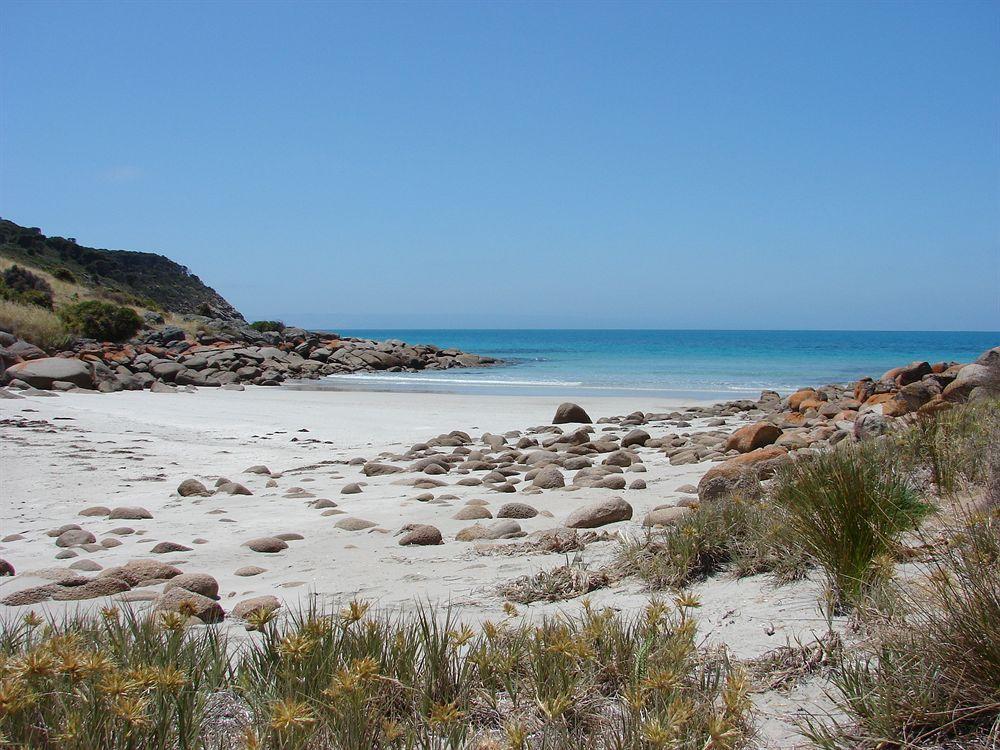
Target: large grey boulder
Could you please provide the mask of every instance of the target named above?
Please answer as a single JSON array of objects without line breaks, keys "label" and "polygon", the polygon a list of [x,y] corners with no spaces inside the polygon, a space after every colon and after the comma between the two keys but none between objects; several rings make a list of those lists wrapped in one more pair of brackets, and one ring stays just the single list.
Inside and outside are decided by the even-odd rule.
[{"label": "large grey boulder", "polygon": [[53,383],[58,381],[68,382],[83,388],[92,389],[96,386],[93,369],[90,363],[75,358],[45,357],[15,364],[8,368],[5,375],[8,380],[17,379],[23,381],[36,388],[47,389],[51,388]]},{"label": "large grey boulder", "polygon": [[631,519],[633,514],[632,506],[622,498],[617,496],[597,501],[581,507],[572,512],[566,519],[565,525],[570,528],[594,528],[617,522]]}]

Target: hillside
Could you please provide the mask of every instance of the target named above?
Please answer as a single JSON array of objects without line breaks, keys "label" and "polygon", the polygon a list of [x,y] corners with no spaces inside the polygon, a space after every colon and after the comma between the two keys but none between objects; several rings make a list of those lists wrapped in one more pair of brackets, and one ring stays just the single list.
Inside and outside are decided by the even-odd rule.
[{"label": "hillside", "polygon": [[161,255],[145,252],[99,249],[79,245],[73,238],[47,237],[38,228],[22,226],[0,217],[0,258],[45,271],[59,278],[71,279],[76,283],[92,289],[98,294],[121,302],[181,314],[207,314],[211,317],[236,321],[245,320],[239,311],[213,289],[205,284],[187,268]]}]

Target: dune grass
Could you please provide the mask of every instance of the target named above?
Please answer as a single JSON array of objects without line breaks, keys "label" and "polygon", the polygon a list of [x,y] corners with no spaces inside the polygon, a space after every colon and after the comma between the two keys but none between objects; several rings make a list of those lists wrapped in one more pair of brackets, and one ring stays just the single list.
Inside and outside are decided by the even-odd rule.
[{"label": "dune grass", "polygon": [[780,472],[770,494],[772,503],[782,516],[781,535],[788,544],[807,553],[823,571],[828,583],[829,605],[834,612],[844,612],[862,600],[872,585],[881,582],[891,569],[898,537],[904,531],[915,528],[933,507],[922,500],[899,465],[895,451],[873,442],[854,445],[843,445],[807,460],[795,462]]},{"label": "dune grass", "polygon": [[[585,606],[581,615],[525,624],[509,604],[507,619],[473,630],[457,620],[454,611],[425,607],[408,614],[376,613],[357,600],[337,613],[309,609],[278,620],[264,614],[251,618],[249,640],[236,645],[216,628],[185,627],[186,616],[169,614],[153,619],[106,609],[102,619],[77,618],[46,625],[33,615],[0,628],[0,741],[4,747],[113,749],[218,747],[269,748],[288,750],[370,750],[374,748],[489,748],[552,749],[742,748],[751,740],[750,707],[744,673],[696,648],[693,600],[682,598],[672,604],[652,600],[646,609],[627,616]],[[228,702],[228,722],[221,734],[213,704]]]},{"label": "dune grass", "polygon": [[894,435],[895,450],[903,464],[912,471],[925,471],[929,476],[933,490],[943,497],[951,497],[986,483],[991,472],[990,451],[1000,444],[1000,403],[993,400],[964,405],[927,416],[919,416],[910,427]]},{"label": "dune grass", "polygon": [[993,747],[1000,730],[1000,515],[996,511],[964,517],[949,533],[951,542],[943,552],[924,566],[919,577],[897,584],[866,618],[874,624],[873,633],[860,652],[833,671],[833,683],[848,721],[806,721],[804,732],[818,747],[828,750],[888,747],[938,747],[951,740],[956,748]]},{"label": "dune grass", "polygon": [[39,306],[0,299],[0,329],[5,330],[48,351],[57,350],[67,345],[71,337],[63,322],[55,312]]},{"label": "dune grass", "polygon": [[624,540],[618,552],[615,568],[619,575],[638,574],[653,590],[682,588],[723,570],[728,570],[738,577],[768,572],[773,574],[779,583],[802,578],[808,567],[808,561],[803,553],[786,543],[781,534],[781,519],[766,500],[735,495],[724,499],[702,504],[675,525],[661,530],[651,530],[641,537]]}]

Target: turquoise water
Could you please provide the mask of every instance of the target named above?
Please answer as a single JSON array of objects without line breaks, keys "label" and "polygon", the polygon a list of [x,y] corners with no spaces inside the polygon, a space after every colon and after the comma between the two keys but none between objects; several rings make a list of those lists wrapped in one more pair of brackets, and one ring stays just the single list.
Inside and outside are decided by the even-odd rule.
[{"label": "turquoise water", "polygon": [[733,398],[757,394],[765,388],[787,393],[799,387],[855,380],[863,375],[879,376],[887,369],[916,360],[969,362],[991,346],[1000,345],[1000,332],[752,331],[652,330],[454,330],[339,330],[340,335],[427,343],[500,358],[509,364],[502,367],[413,373],[385,373],[329,377],[325,383],[328,387],[480,393],[518,393],[526,395],[626,395],[655,394],[676,398]]}]

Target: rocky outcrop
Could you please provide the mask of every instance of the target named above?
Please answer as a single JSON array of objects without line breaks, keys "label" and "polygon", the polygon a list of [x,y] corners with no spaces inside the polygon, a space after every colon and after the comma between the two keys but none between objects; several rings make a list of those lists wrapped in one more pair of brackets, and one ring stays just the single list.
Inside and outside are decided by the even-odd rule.
[{"label": "rocky outcrop", "polygon": [[432,371],[489,366],[501,363],[497,359],[429,345],[412,345],[396,340],[379,342],[287,327],[283,332],[259,333],[242,322],[204,319],[198,333],[192,336],[174,325],[146,331],[124,345],[81,340],[71,349],[51,358],[20,340],[13,339],[9,345],[0,346],[0,367],[4,368],[0,382],[46,389],[76,387],[110,392],[148,389],[167,394],[189,387],[233,387],[244,384],[274,386],[286,381],[316,379],[329,375],[379,371],[400,372]]}]

